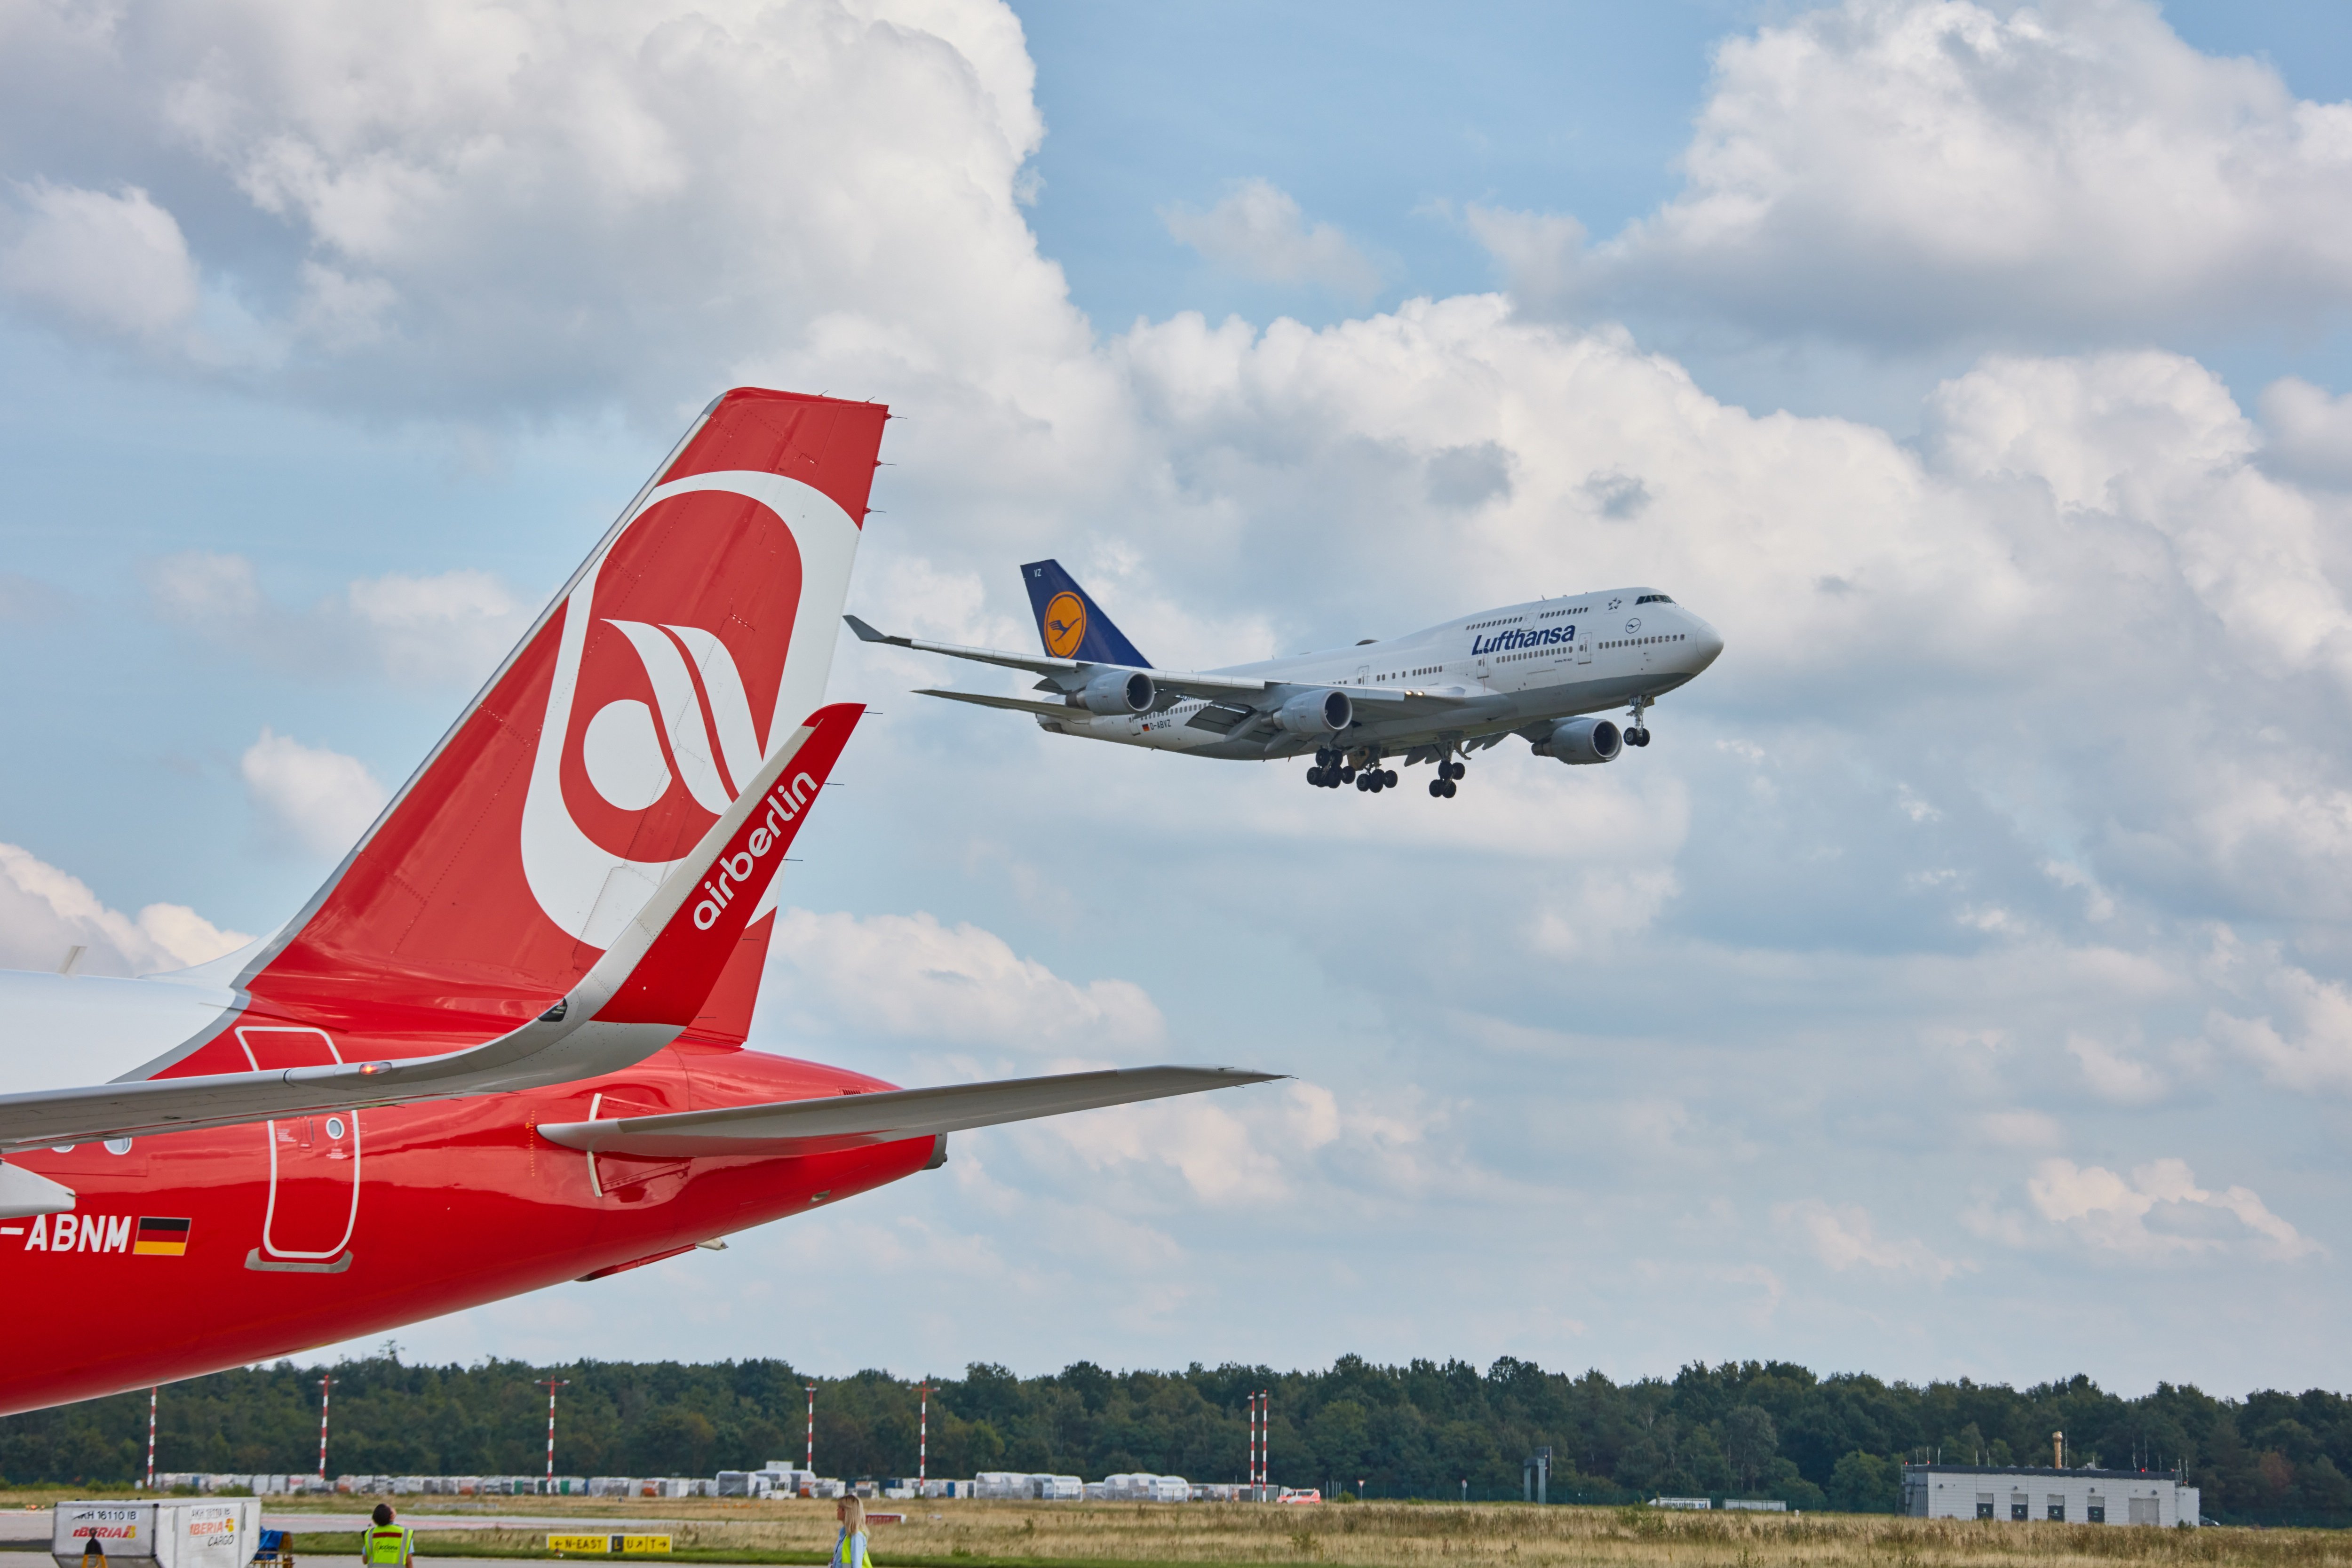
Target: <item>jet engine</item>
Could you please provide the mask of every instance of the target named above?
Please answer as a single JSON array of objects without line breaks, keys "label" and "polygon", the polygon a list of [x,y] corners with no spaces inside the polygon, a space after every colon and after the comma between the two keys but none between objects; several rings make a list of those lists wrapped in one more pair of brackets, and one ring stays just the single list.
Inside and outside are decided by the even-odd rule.
[{"label": "jet engine", "polygon": [[1611,720],[1582,717],[1561,721],[1535,749],[1569,765],[1608,763],[1615,758],[1622,751],[1622,740],[1619,727]]},{"label": "jet engine", "polygon": [[1156,686],[1147,672],[1107,669],[1098,672],[1071,699],[1075,704],[1097,715],[1140,714],[1151,709],[1157,699]]},{"label": "jet engine", "polygon": [[1301,693],[1289,700],[1274,714],[1278,724],[1289,733],[1303,735],[1325,735],[1347,730],[1353,721],[1351,700],[1345,692],[1334,689]]}]

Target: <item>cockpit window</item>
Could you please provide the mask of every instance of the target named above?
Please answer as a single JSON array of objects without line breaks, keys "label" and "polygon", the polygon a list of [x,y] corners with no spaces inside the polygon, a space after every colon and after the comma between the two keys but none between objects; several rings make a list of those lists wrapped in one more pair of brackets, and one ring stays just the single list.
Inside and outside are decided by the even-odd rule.
[{"label": "cockpit window", "polygon": [[1654,603],[1665,603],[1670,604],[1674,602],[1669,595],[1663,594],[1648,594],[1637,596],[1636,605],[1644,605]]}]

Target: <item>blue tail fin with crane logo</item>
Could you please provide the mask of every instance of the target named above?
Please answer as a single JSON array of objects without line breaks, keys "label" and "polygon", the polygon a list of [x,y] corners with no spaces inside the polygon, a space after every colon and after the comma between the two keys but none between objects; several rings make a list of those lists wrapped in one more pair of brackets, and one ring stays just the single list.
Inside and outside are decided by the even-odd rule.
[{"label": "blue tail fin with crane logo", "polygon": [[1152,666],[1056,561],[1051,559],[1024,564],[1022,569],[1045,649],[1050,657],[1149,668]]}]

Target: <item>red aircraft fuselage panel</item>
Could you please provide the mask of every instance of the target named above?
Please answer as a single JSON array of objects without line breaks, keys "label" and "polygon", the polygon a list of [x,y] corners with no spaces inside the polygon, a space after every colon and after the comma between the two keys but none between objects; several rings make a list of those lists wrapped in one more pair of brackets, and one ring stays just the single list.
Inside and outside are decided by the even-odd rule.
[{"label": "red aircraft fuselage panel", "polygon": [[305,1130],[269,1123],[139,1139],[121,1156],[94,1145],[11,1159],[76,1189],[74,1215],[0,1222],[0,1295],[9,1301],[12,1353],[0,1367],[0,1415],[162,1383],[361,1336],[628,1264],[867,1191],[925,1168],[935,1153],[929,1137],[807,1157],[646,1161],[585,1155],[537,1136],[540,1122],[664,1111],[825,1096],[890,1087],[851,1071],[686,1039],[627,1073],[551,1089],[310,1118]]}]

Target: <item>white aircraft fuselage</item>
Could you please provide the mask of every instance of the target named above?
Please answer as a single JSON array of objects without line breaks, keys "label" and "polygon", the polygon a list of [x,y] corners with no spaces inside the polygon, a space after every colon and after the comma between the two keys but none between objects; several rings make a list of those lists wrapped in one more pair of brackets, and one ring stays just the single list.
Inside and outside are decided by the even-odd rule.
[{"label": "white aircraft fuselage", "polygon": [[1035,719],[1048,731],[1217,759],[1258,760],[1296,757],[1328,747],[1371,747],[1391,756],[1473,741],[1492,741],[1559,719],[1622,708],[1674,690],[1707,668],[1724,648],[1721,637],[1706,621],[1649,587],[1629,587],[1577,596],[1541,599],[1469,615],[1403,636],[1202,672],[1303,689],[1333,689],[1351,693],[1385,690],[1455,700],[1443,714],[1403,703],[1392,717],[1376,701],[1354,702],[1355,723],[1341,737],[1290,734],[1235,741],[1194,722],[1211,700],[1189,697],[1160,711],[1098,716],[1079,709]]}]

